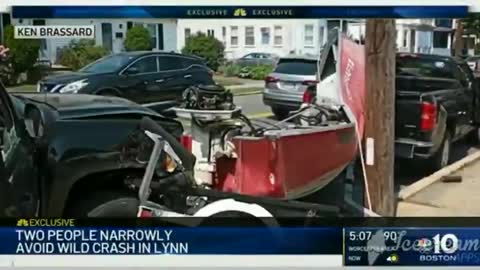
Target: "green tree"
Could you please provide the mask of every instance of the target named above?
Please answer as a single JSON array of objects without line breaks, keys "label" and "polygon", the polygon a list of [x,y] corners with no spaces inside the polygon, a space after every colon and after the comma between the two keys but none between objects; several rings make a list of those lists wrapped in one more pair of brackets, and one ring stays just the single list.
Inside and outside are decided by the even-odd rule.
[{"label": "green tree", "polygon": [[37,60],[39,55],[40,41],[31,39],[14,39],[14,27],[10,25],[4,28],[4,37],[5,43],[4,45],[10,49],[9,54],[12,67],[16,76],[31,69],[35,64]]},{"label": "green tree", "polygon": [[142,26],[134,26],[127,31],[125,40],[124,41],[124,46],[127,51],[139,51],[152,50],[151,37],[147,29]]},{"label": "green tree", "polygon": [[223,61],[224,59],[224,51],[225,49],[223,43],[214,37],[205,35],[204,33],[199,32],[187,38],[185,46],[182,50],[182,53],[195,55],[203,58],[206,60],[209,67],[216,71]]},{"label": "green tree", "polygon": [[[462,22],[464,30],[464,33],[469,35],[473,34],[476,38],[480,38],[480,13],[471,13],[468,17],[463,19]],[[476,44],[474,50],[475,48],[475,54],[476,54],[480,53],[480,44]]]},{"label": "green tree", "polygon": [[462,20],[464,31],[467,34],[473,34],[477,37],[479,37],[480,35],[480,13],[471,13],[468,17]]},{"label": "green tree", "polygon": [[62,65],[70,68],[76,70],[108,54],[108,50],[101,46],[96,46],[94,40],[84,39],[79,40],[72,40],[69,45],[65,47],[60,50],[58,58],[58,62]]}]

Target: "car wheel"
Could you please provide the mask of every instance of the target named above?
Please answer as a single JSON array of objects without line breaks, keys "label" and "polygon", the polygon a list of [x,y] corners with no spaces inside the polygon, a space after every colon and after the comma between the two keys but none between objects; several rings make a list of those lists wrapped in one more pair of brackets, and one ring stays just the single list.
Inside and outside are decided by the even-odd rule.
[{"label": "car wheel", "polygon": [[437,171],[449,165],[451,160],[451,137],[450,133],[447,132],[444,137],[444,139],[440,148],[435,154],[432,158],[430,167],[432,171]]},{"label": "car wheel", "polygon": [[480,127],[475,127],[475,129],[469,134],[469,138],[471,143],[476,145],[480,144]]},{"label": "car wheel", "polygon": [[121,191],[103,191],[101,192],[96,192],[89,195],[78,201],[72,203],[72,207],[66,211],[67,216],[76,218],[89,217],[127,218],[137,216],[139,201],[134,194]]},{"label": "car wheel", "polygon": [[282,120],[286,118],[289,114],[289,111],[284,109],[278,108],[272,108],[272,111],[275,116],[278,120]]}]

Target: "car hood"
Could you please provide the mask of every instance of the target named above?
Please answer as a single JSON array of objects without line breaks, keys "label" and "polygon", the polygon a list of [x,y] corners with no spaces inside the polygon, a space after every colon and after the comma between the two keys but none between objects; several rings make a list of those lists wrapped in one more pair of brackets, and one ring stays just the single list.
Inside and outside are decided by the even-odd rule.
[{"label": "car hood", "polygon": [[106,97],[94,95],[74,94],[20,94],[23,96],[32,100],[49,105],[59,113],[60,118],[85,118],[105,115],[126,114],[136,114],[149,115],[158,117],[159,115],[153,111],[138,104],[122,98],[112,97]]},{"label": "car hood", "polygon": [[78,72],[69,72],[65,73],[48,76],[42,80],[42,82],[49,83],[53,83],[58,84],[71,82],[84,79],[92,75],[93,74]]}]

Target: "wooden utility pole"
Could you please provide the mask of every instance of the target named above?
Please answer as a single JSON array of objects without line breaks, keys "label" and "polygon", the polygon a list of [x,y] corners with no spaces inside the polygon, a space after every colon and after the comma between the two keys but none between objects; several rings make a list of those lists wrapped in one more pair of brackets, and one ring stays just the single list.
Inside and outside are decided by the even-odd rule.
[{"label": "wooden utility pole", "polygon": [[395,212],[394,183],[394,132],[395,110],[395,83],[396,33],[395,20],[389,19],[368,19],[366,26],[365,48],[366,52],[366,86],[365,109],[365,159],[369,193],[371,200],[372,210],[383,216],[393,216]]},{"label": "wooden utility pole", "polygon": [[464,47],[463,40],[463,32],[464,34],[463,24],[461,19],[457,19],[456,22],[456,27],[454,37],[454,56],[461,56]]}]

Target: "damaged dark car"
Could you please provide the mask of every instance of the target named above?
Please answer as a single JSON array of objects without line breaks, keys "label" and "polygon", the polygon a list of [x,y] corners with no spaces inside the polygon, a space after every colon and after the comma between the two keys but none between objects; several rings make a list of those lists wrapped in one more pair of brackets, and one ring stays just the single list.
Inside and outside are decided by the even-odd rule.
[{"label": "damaged dark car", "polygon": [[137,194],[128,188],[129,184],[142,177],[147,161],[138,156],[138,128],[140,120],[148,116],[178,140],[184,130],[180,122],[167,118],[137,104],[121,98],[89,95],[49,94],[9,94],[0,82],[0,150],[0,217],[62,217],[102,216],[102,208],[106,203],[123,198],[136,198]]}]

